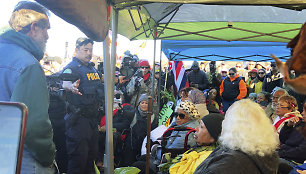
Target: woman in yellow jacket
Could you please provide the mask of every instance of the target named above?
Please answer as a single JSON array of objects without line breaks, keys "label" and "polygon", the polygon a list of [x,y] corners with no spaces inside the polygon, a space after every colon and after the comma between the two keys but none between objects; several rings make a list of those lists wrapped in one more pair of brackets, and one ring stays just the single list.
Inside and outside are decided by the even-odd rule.
[{"label": "woman in yellow jacket", "polygon": [[183,154],[179,155],[173,159],[169,162],[161,166],[166,167],[160,169],[165,172],[165,168],[170,167],[168,172],[171,174],[192,174],[201,162],[205,160],[208,155],[217,147],[217,140],[221,133],[222,126],[222,122],[225,116],[216,113],[212,113],[204,117],[200,121],[200,126],[196,128],[196,132],[194,136],[194,139],[197,144],[197,146],[190,149]]},{"label": "woman in yellow jacket", "polygon": [[258,74],[257,76],[252,82],[250,86],[250,88],[249,92],[251,93],[255,93],[257,94],[261,92],[262,90],[262,86],[264,78],[266,74],[266,73],[265,69],[260,69],[259,71],[258,69]]}]

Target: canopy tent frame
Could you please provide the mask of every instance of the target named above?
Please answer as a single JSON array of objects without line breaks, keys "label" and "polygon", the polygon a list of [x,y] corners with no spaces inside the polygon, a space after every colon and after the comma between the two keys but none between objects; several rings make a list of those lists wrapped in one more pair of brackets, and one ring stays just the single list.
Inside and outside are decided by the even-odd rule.
[{"label": "canopy tent frame", "polygon": [[[293,31],[299,31],[301,27],[292,29],[274,32],[268,33],[258,32],[250,30],[242,29],[244,28],[235,27],[233,26],[233,22],[228,22],[228,26],[227,27],[223,27],[212,29],[205,30],[194,32],[190,32],[169,27],[168,26],[171,21],[175,15],[178,10],[179,9],[177,9],[169,21],[165,24],[157,24],[159,25],[155,28],[161,27],[162,28],[157,37],[157,39],[163,40],[175,37],[182,36],[195,35],[202,36],[210,38],[217,40],[232,41],[239,41],[252,38],[264,36],[269,36],[284,39],[288,41],[289,42],[292,38],[285,37],[274,35],[277,34]],[[208,32],[221,30],[225,29],[229,29],[227,28],[243,31],[253,33],[258,35],[251,36],[238,38],[229,40],[221,38],[211,36],[203,34],[199,34],[202,33]],[[167,29],[175,31],[182,32],[185,34],[180,34],[169,36],[164,37],[160,37],[160,36],[163,32],[166,28]],[[132,38],[130,39],[133,40],[135,39],[139,36],[143,34],[147,35],[146,36],[146,38],[150,38],[148,37],[150,36],[145,33],[149,30],[151,35],[152,31],[152,29],[151,28],[147,30],[143,27],[143,32],[139,34]],[[166,26],[161,26],[164,25]],[[136,25],[135,28],[136,30]]]},{"label": "canopy tent frame", "polygon": [[[275,35],[273,34],[277,34],[292,31],[298,31],[301,29],[299,28],[298,28],[286,30],[275,32],[269,33],[265,33],[248,30],[242,28],[234,27],[233,27],[231,22],[229,22],[228,27],[223,27],[214,29],[206,30],[195,32],[190,32],[182,30],[172,28],[168,27],[165,26],[164,28],[181,32],[184,32],[185,34],[174,35],[165,37],[161,37],[158,39],[168,39],[172,37],[183,36],[193,34],[210,38],[218,40],[222,40],[230,42],[231,41],[239,41],[252,38],[264,36],[270,36],[283,39],[290,41],[293,38],[284,37]],[[228,40],[220,38],[207,35],[203,34],[199,34],[202,33],[207,32],[221,30],[229,28],[244,31],[257,34],[259,35],[244,37]]]},{"label": "canopy tent frame", "polygon": [[[190,56],[184,55],[177,53],[170,53],[169,61],[186,60],[192,60],[190,59],[201,61],[213,61],[210,59],[206,59],[206,57],[218,57],[223,58],[222,61],[228,61],[232,60],[243,61],[250,61],[249,59],[245,59],[243,58],[256,57],[263,57],[266,59],[262,59],[256,60],[256,62],[267,61],[273,61],[274,59],[269,56],[263,55],[253,55],[238,57],[232,57],[219,55],[213,54],[197,56]],[[282,59],[287,59],[291,57],[289,56],[283,56],[278,58]],[[183,56],[179,59],[175,59],[176,56]]]},{"label": "canopy tent frame", "polygon": [[[186,4],[173,4],[169,5],[165,3],[168,6],[161,10],[162,15],[156,15],[152,17],[151,14],[156,6],[147,3],[138,5],[134,8],[137,12],[132,13],[130,7],[121,9],[121,16],[126,13],[124,12],[127,8],[129,14],[127,14],[132,22],[131,27],[133,26],[135,35],[132,36],[125,31],[119,28],[119,33],[123,35],[127,34],[130,40],[143,39],[154,39],[154,28],[157,28],[158,34],[156,39],[171,40],[184,40],[190,36],[194,38],[199,36],[198,40],[214,40],[237,41],[241,40],[254,41],[258,40],[262,41],[270,37],[267,41],[284,42],[290,41],[299,31],[302,23],[297,21],[304,20],[305,12],[306,11],[290,13],[291,17],[298,13],[298,18],[290,23],[281,17],[274,17],[289,11],[295,11],[293,10],[283,10],[280,8],[268,6],[253,8],[250,6],[245,7],[251,10],[257,10],[261,11],[269,10],[262,15],[268,16],[271,15],[272,22],[267,22],[267,19],[263,19],[256,21],[239,21],[244,17],[236,17],[246,11],[236,12],[231,11],[231,15],[235,15],[232,20],[228,19],[230,17],[225,17],[219,16],[220,20],[216,17],[222,12],[226,13],[229,11],[229,7],[225,5],[218,7],[214,6],[213,8],[219,10],[217,15],[215,16],[217,20],[207,20],[206,18],[201,21],[178,22],[178,20],[182,19],[183,10],[190,7],[182,6]],[[240,36],[232,36],[235,38],[220,36],[219,34],[223,32],[237,33],[239,30],[244,34]],[[270,25],[277,26],[277,29],[273,28],[267,31],[258,29],[259,28],[270,27]],[[202,6],[207,9],[209,5],[198,4],[197,10]],[[244,8],[243,6],[232,6],[239,10]],[[210,23],[216,27],[205,27],[205,25]],[[128,24],[128,18],[124,17],[124,24]],[[186,29],[187,26],[195,27],[192,30]],[[253,23],[251,27],[245,27],[249,23]],[[179,10],[181,11],[179,17],[176,17]],[[193,26],[191,25],[197,22],[197,26]],[[216,35],[210,32],[220,33]],[[176,19],[173,23],[172,20],[175,17]],[[151,6],[154,9],[148,10]],[[187,4],[196,6],[197,4]],[[164,33],[166,29],[167,34]],[[185,28],[180,25],[186,26]],[[276,25],[272,24],[276,22]],[[182,10],[179,8],[183,7]],[[179,39],[183,37],[186,38]],[[142,29],[140,33],[140,29]]]},{"label": "canopy tent frame", "polygon": [[[197,4],[218,5],[252,5],[261,6],[266,5],[295,10],[302,10],[306,8],[306,2],[302,0],[291,0],[289,3],[288,0],[277,0],[279,1],[271,0],[258,0],[254,1],[244,0],[185,0],[183,4]],[[146,4],[151,3],[155,3],[161,2],[168,3],[174,3],[178,4],[183,2],[180,0],[111,0],[115,8],[120,9],[127,7]]]},{"label": "canopy tent frame", "polygon": [[271,53],[276,54],[281,60],[286,61],[290,56],[291,49],[285,47],[287,43],[269,42],[242,41],[229,42],[225,41],[204,41],[168,40],[161,40],[161,48],[167,57],[171,61],[187,60],[204,61],[254,61],[271,61],[273,60],[270,56]]}]

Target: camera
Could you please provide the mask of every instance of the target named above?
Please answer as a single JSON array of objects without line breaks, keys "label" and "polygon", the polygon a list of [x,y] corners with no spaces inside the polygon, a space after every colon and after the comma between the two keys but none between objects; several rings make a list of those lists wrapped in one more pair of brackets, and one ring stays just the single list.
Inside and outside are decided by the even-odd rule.
[{"label": "camera", "polygon": [[136,70],[138,59],[137,55],[133,55],[129,52],[131,51],[126,51],[124,54],[124,56],[122,60],[120,71],[120,73],[123,77],[124,75],[126,80],[127,79],[131,78],[134,74]]}]

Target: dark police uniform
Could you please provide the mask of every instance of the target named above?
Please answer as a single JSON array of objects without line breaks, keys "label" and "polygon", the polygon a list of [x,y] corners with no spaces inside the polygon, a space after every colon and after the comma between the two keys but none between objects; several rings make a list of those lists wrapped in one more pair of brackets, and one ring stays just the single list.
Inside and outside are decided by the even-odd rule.
[{"label": "dark police uniform", "polygon": [[100,76],[97,71],[94,67],[93,63],[89,62],[88,66],[84,65],[79,59],[73,58],[72,62],[71,62],[63,69],[63,74],[71,74],[77,78],[74,79],[80,79],[80,83],[78,88],[82,95],[78,95],[71,92],[67,92],[66,100],[69,104],[68,113],[65,117],[66,129],[66,135],[67,151],[69,160],[68,165],[68,169],[67,173],[76,174],[78,173],[83,174],[87,174],[94,173],[94,166],[93,166],[98,150],[98,127],[97,123],[98,115],[98,110],[101,104],[103,97],[104,92],[102,83],[100,79]]}]

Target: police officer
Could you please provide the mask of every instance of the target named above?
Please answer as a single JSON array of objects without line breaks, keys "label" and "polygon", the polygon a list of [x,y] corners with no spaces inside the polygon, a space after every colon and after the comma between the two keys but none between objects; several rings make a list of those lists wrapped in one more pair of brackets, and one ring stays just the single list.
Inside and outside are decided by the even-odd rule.
[{"label": "police officer", "polygon": [[74,82],[68,81],[63,81],[63,88],[67,90],[67,94],[66,99],[68,103],[68,113],[65,117],[66,129],[66,138],[68,158],[68,167],[67,174],[87,174],[94,173],[94,163],[98,150],[98,127],[97,122],[98,110],[101,105],[101,100],[102,102],[104,92],[101,80],[101,74],[94,68],[94,64],[90,61],[92,57],[93,41],[87,38],[79,38],[76,42],[75,56],[71,62],[63,69],[63,75],[72,76],[75,78]]}]

